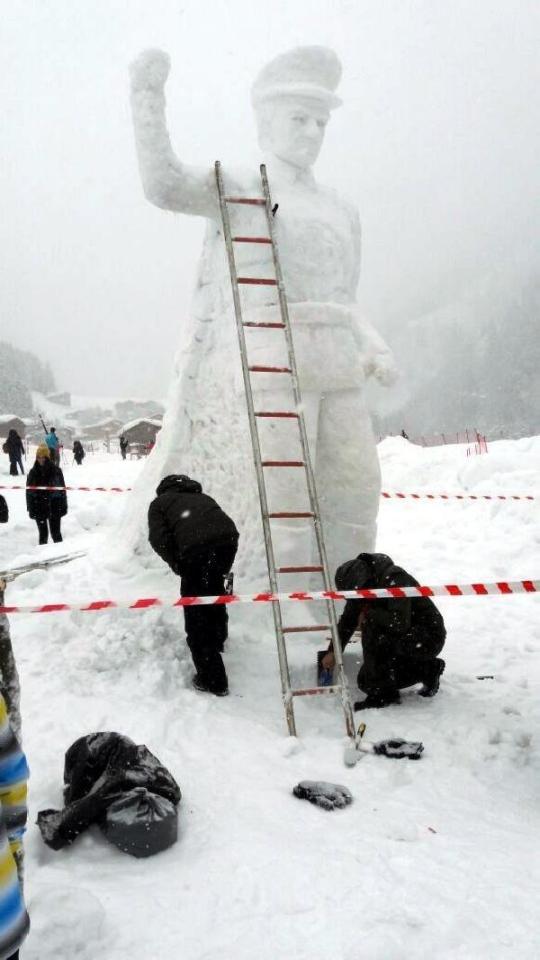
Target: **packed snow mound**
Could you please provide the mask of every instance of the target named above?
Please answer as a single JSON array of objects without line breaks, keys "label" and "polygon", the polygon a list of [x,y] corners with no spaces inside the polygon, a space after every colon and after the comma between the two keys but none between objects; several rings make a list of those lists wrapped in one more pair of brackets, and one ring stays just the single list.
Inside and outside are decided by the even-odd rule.
[{"label": "packed snow mound", "polygon": [[[445,599],[437,602],[447,622],[446,669],[438,696],[429,701],[406,692],[402,705],[363,714],[370,742],[397,736],[425,743],[424,757],[415,764],[365,754],[354,769],[343,767],[343,719],[333,698],[303,698],[295,707],[300,738],[286,737],[270,608],[230,608],[230,636],[225,653],[231,696],[215,699],[191,689],[192,668],[178,610],[127,611],[11,617],[11,629],[21,677],[24,742],[31,768],[29,828],[26,843],[26,887],[33,927],[23,955],[30,960],[73,960],[73,956],[138,960],[181,955],[186,960],[250,960],[294,956],[300,960],[358,960],[359,952],[368,960],[512,960],[536,960],[538,891],[531,852],[539,829],[540,631],[537,596]],[[156,753],[181,785],[178,844],[147,862],[128,859],[92,830],[61,854],[46,849],[34,824],[38,810],[61,805],[64,752],[76,738],[95,730],[117,730]],[[378,546],[425,583],[538,577],[538,511],[536,501],[381,501]],[[85,547],[89,555],[65,566],[28,573],[7,586],[10,603],[178,594],[178,581],[162,564],[146,567],[132,559],[118,567],[111,557],[126,494],[71,493],[62,544],[38,548],[36,528],[26,517],[23,491],[8,492],[11,522],[0,529],[0,565]],[[441,492],[462,489],[525,493],[537,484],[540,438],[490,444],[488,454],[467,459],[465,447],[419,448],[399,438],[379,445],[384,490]],[[81,468],[66,464],[66,483],[132,486],[141,464],[103,453],[88,456]],[[351,806],[331,814],[294,798],[292,788],[303,779],[343,784],[355,798]],[[326,642],[298,639],[289,645],[293,685],[306,686],[315,682],[316,650]],[[344,656],[353,692],[360,651],[353,643]],[[5,462],[0,463],[2,483],[10,483]],[[315,619],[322,613],[314,603],[307,614]]]}]

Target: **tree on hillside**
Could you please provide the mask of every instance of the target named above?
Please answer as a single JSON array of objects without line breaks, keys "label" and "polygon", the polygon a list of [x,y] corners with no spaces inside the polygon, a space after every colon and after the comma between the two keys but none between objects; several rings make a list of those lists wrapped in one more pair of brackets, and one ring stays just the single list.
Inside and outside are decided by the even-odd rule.
[{"label": "tree on hillside", "polygon": [[5,341],[0,341],[0,413],[11,413],[21,416],[30,416],[33,410],[30,390],[47,393],[55,389],[55,383],[50,367],[29,351],[20,350]]}]

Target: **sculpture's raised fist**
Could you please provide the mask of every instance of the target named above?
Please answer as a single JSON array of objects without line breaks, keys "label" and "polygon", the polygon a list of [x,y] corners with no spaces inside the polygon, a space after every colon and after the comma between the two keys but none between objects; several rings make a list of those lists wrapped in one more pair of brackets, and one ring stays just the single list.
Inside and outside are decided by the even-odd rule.
[{"label": "sculpture's raised fist", "polygon": [[158,91],[162,89],[167,79],[170,69],[170,59],[168,54],[158,49],[149,49],[140,53],[130,65],[131,86],[135,90],[149,89]]}]

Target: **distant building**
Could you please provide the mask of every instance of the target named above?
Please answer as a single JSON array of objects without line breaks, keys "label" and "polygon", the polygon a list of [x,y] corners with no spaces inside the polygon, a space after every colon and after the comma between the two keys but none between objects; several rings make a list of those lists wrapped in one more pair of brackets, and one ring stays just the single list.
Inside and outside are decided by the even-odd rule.
[{"label": "distant building", "polygon": [[85,426],[80,430],[84,438],[95,440],[106,440],[112,437],[117,437],[122,426],[122,421],[113,417],[109,417],[96,423]]},{"label": "distant building", "polygon": [[71,405],[71,394],[68,392],[61,392],[47,395],[47,400],[58,405],[70,407]]},{"label": "distant building", "polygon": [[2,414],[0,417],[0,438],[7,438],[10,430],[15,429],[22,439],[26,434],[26,425],[25,420],[12,414]]},{"label": "distant building", "polygon": [[161,420],[146,418],[140,418],[125,423],[119,434],[125,436],[130,445],[130,449],[136,448],[142,451],[147,452],[149,446],[153,444],[162,426]]}]

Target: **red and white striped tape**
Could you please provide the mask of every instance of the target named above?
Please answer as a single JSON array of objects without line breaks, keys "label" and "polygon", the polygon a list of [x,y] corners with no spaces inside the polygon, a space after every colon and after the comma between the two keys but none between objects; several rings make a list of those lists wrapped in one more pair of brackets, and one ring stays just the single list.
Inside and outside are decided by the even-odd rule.
[{"label": "red and white striped tape", "polygon": [[452,499],[465,500],[527,500],[531,501],[538,498],[534,495],[528,495],[522,494],[518,495],[508,494],[477,494],[455,493],[428,493],[394,492],[382,491],[380,495],[384,498],[394,498],[401,499],[410,498],[418,500],[423,499],[435,500],[438,499],[448,500]]},{"label": "red and white striped tape", "polygon": [[130,492],[133,488],[129,487],[125,488],[114,486],[110,487],[96,486],[98,487],[80,486],[46,486],[30,485],[26,486],[20,485],[4,486],[0,485],[0,490],[20,490],[43,491],[72,491],[95,492],[112,492],[117,493]]},{"label": "red and white striped tape", "polygon": [[[401,499],[410,498],[418,500],[425,499],[434,500],[439,499],[448,500],[452,499],[465,500],[525,500],[532,501],[538,498],[536,495],[490,494],[442,493],[423,493],[382,491],[380,495],[384,498],[392,498]],[[56,491],[109,492],[116,493],[131,492],[133,487],[124,488],[115,486],[109,487],[99,486],[95,487],[83,486],[46,486],[0,485],[0,490],[26,490],[39,491],[43,490]]]},{"label": "red and white striped tape", "polygon": [[0,614],[31,613],[56,613],[73,611],[94,612],[120,608],[138,610],[160,607],[181,607],[199,605],[226,605],[244,603],[303,602],[307,601],[360,599],[375,600],[382,598],[392,598],[396,599],[424,597],[498,596],[504,595],[540,593],[540,580],[520,580],[489,583],[455,584],[428,586],[395,587],[344,591],[300,591],[289,593],[273,593],[269,592],[241,595],[229,594],[217,596],[204,596],[165,598],[159,597],[139,598],[135,600],[99,600],[71,603],[54,603],[35,605],[22,605],[0,606]]}]

